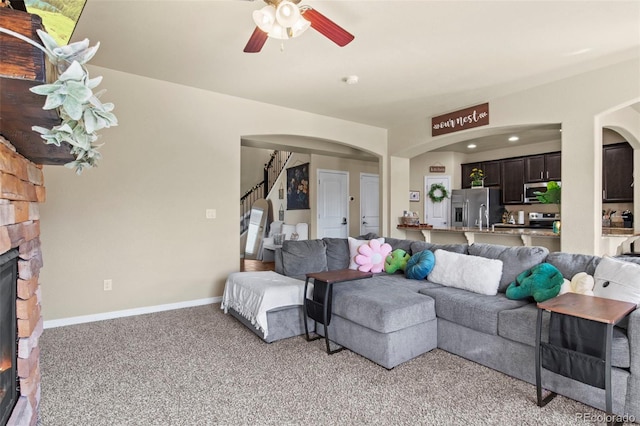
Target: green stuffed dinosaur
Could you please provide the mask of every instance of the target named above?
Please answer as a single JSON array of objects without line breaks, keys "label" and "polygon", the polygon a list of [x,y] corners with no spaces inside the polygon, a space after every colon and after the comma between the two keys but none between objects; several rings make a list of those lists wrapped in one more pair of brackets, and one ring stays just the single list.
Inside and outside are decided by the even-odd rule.
[{"label": "green stuffed dinosaur", "polygon": [[557,296],[564,281],[564,278],[558,269],[549,263],[541,263],[525,271],[518,275],[515,281],[510,284],[506,291],[506,297],[510,299],[523,299],[527,297],[532,296],[536,302],[542,302]]},{"label": "green stuffed dinosaur", "polygon": [[385,262],[384,269],[387,273],[392,274],[400,270],[404,271],[406,267],[408,261],[411,257],[405,250],[399,249],[394,250],[386,257]]}]

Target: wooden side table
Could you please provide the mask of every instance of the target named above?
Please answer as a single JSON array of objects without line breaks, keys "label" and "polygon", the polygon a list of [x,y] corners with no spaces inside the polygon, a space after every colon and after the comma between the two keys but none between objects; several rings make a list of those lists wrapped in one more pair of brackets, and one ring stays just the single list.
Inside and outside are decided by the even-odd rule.
[{"label": "wooden side table", "polygon": [[[568,358],[566,365],[571,365],[573,355],[588,359],[593,358],[595,362],[604,362],[604,381],[606,414],[612,414],[611,385],[611,351],[613,336],[613,327],[636,308],[636,304],[622,301],[572,293],[567,293],[555,298],[537,304],[538,309],[536,335],[536,350],[535,354],[536,370],[536,385],[538,406],[543,407],[557,395],[552,391],[546,398],[542,398],[541,374],[543,349],[561,351],[556,353]],[[556,345],[541,342],[542,314],[544,310],[555,313],[597,322],[605,325],[605,337],[604,358],[591,356]],[[558,373],[570,378],[576,378],[569,371]]]},{"label": "wooden side table", "polygon": [[[331,304],[333,284],[343,282],[373,277],[373,273],[369,272],[363,272],[356,270],[344,269],[306,274],[306,278],[303,295],[304,299],[304,316],[305,336],[307,341],[311,341],[323,338],[319,334],[310,339],[307,322],[307,317],[311,317],[316,323],[320,323],[324,325],[324,336],[326,343],[327,354],[333,354],[341,351],[343,347],[333,350],[330,349],[330,340],[328,332],[328,328],[331,318]],[[314,288],[313,293],[313,299],[307,299],[307,292],[308,284],[310,279],[313,279]]]}]

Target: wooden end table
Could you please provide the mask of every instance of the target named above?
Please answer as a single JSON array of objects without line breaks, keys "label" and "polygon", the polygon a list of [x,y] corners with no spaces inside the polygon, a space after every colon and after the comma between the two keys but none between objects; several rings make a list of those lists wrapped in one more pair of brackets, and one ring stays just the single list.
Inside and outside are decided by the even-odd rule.
[{"label": "wooden end table", "polygon": [[[333,284],[372,277],[374,273],[368,272],[363,272],[356,270],[345,269],[305,274],[306,278],[303,295],[305,304],[303,308],[304,316],[305,336],[307,341],[311,341],[323,338],[318,334],[310,339],[307,322],[308,317],[312,318],[316,324],[320,323],[324,325],[324,336],[326,343],[327,353],[331,355],[344,349],[343,347],[333,350],[330,349],[330,340],[328,332],[328,328],[331,318],[331,305]],[[314,288],[313,293],[313,299],[307,299],[307,292],[308,284],[310,279],[313,279]]]},{"label": "wooden end table", "polygon": [[[536,350],[535,354],[537,402],[538,406],[543,407],[555,397],[556,393],[552,392],[543,399],[542,397],[541,376],[542,351],[543,347],[552,348],[561,348],[550,343],[541,343],[542,315],[544,310],[554,313],[562,314],[596,322],[606,324],[604,356],[604,374],[605,404],[607,414],[613,415],[612,410],[611,387],[611,351],[613,336],[613,327],[636,308],[636,304],[627,302],[573,293],[566,293],[555,298],[537,304],[538,309],[536,335]],[[569,358],[572,351],[562,348]],[[567,377],[573,378],[569,374]]]}]

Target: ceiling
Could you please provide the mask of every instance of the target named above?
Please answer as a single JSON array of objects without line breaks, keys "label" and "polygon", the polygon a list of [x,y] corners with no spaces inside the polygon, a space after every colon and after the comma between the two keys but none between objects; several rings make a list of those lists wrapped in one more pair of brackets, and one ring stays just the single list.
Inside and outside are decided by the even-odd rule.
[{"label": "ceiling", "polygon": [[[448,145],[432,151],[449,151],[466,153],[470,153],[495,150],[509,146],[526,145],[547,142],[560,141],[561,137],[561,126],[558,124],[551,124],[547,125],[527,126],[516,126],[512,127],[507,130],[496,131],[489,135],[471,139]],[[516,136],[518,140],[510,141],[508,138]],[[472,147],[468,146],[471,144],[475,145]]]},{"label": "ceiling", "polygon": [[[303,0],[302,4],[310,5],[355,35],[355,40],[344,48],[339,47],[312,29],[295,39],[283,41],[269,39],[261,53],[249,54],[242,51],[254,28],[251,12],[264,6],[262,1],[234,0],[191,1],[187,0],[88,0],[72,39],[76,41],[85,38],[101,42],[101,47],[92,64],[134,74],[385,128],[390,128],[480,103],[495,97],[635,57],[640,56],[640,1],[407,1]],[[360,83],[348,86],[342,79],[357,74]]]}]

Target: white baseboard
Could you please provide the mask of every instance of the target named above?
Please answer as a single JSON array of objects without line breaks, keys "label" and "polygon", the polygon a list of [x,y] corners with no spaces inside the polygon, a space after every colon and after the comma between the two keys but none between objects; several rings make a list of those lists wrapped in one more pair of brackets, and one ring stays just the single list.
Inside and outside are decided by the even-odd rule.
[{"label": "white baseboard", "polygon": [[222,301],[222,297],[207,298],[154,306],[143,307],[117,311],[58,319],[54,320],[44,320],[44,329],[53,328],[71,325],[112,319],[158,312],[204,305],[218,303]]}]

